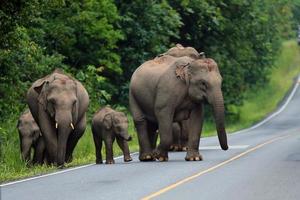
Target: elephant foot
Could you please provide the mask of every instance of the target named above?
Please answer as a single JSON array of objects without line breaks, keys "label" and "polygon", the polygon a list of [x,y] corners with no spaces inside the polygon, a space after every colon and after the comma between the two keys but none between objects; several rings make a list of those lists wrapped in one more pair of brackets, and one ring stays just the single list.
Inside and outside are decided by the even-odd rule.
[{"label": "elephant foot", "polygon": [[64,169],[65,167],[63,163],[62,165],[58,165],[57,168],[60,169]]},{"label": "elephant foot", "polygon": [[67,157],[65,161],[67,163],[71,163],[73,160],[73,156],[71,155]]},{"label": "elephant foot", "polygon": [[106,160],[105,164],[115,164],[115,161],[113,160]]},{"label": "elephant foot", "polygon": [[102,158],[101,160],[96,160],[96,164],[103,164]]},{"label": "elephant foot", "polygon": [[181,151],[182,147],[181,149],[181,145],[177,144],[173,144],[175,145],[171,145],[169,150],[172,151]]},{"label": "elephant foot", "polygon": [[203,160],[202,156],[201,155],[198,151],[194,152],[187,152],[187,154],[185,158],[186,161],[199,161]]},{"label": "elephant foot", "polygon": [[132,160],[131,156],[124,156],[124,162],[128,162],[132,161]]},{"label": "elephant foot", "polygon": [[140,161],[155,161],[155,159],[151,153],[140,153],[139,158]]},{"label": "elephant foot", "polygon": [[168,161],[168,153],[166,152],[164,152],[160,150],[156,149],[153,153],[154,157],[159,161],[161,162]]},{"label": "elephant foot", "polygon": [[174,145],[171,145],[169,149],[169,151],[173,151],[174,149]]}]

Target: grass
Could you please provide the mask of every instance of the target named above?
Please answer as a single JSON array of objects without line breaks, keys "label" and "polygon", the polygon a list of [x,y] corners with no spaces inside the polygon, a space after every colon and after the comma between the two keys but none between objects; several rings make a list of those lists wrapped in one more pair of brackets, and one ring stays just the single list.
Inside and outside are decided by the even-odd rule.
[{"label": "grass", "polygon": [[[243,105],[235,108],[239,115],[239,119],[234,122],[227,122],[227,131],[231,132],[248,127],[264,118],[269,113],[275,110],[279,103],[291,87],[293,83],[293,78],[300,72],[300,62],[299,49],[295,41],[288,41],[283,43],[282,51],[270,75],[270,82],[263,87],[246,93],[246,98]],[[10,181],[26,177],[39,175],[50,172],[57,171],[56,167],[42,166],[26,167],[25,163],[21,161],[19,147],[18,134],[16,128],[16,119],[9,121],[1,126],[0,130],[3,143],[1,150],[4,157],[0,159],[0,182]],[[69,167],[81,165],[95,162],[95,151],[90,126],[88,126],[84,135],[80,140],[74,152],[74,161],[66,166]],[[138,150],[137,136],[134,130],[132,119],[129,116],[129,132],[133,139],[129,144],[131,152],[134,152]],[[215,128],[213,122],[205,122],[202,136],[206,137],[207,136],[215,135]],[[114,145],[114,156],[122,154],[116,143]]]},{"label": "grass", "polygon": [[269,77],[270,81],[262,88],[255,89],[251,90],[245,94],[246,96],[244,103],[242,106],[236,108],[239,114],[239,119],[234,123],[230,123],[228,127],[228,131],[231,132],[245,128],[250,126],[256,123],[262,119],[275,110],[288,92],[293,84],[297,76],[300,72],[300,51],[296,41],[287,41],[283,43],[282,50]]}]

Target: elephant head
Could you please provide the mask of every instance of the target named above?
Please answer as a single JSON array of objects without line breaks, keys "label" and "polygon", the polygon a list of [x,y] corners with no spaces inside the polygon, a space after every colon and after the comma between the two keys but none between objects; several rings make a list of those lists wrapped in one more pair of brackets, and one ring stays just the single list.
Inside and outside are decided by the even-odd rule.
[{"label": "elephant head", "polygon": [[20,142],[21,155],[23,160],[27,162],[31,161],[30,160],[31,150],[32,147],[36,142],[41,134],[40,130],[29,111],[25,111],[20,117],[17,126],[19,134]]},{"label": "elephant head", "polygon": [[206,101],[213,107],[213,111],[219,140],[222,150],[228,150],[226,131],[225,130],[224,102],[221,88],[222,82],[222,78],[219,71],[218,67],[216,63],[213,59],[205,58],[191,61],[188,63],[182,64],[181,62],[177,63],[176,71],[175,72],[178,77],[185,81],[188,86],[188,96],[196,103]]},{"label": "elephant head", "polygon": [[[50,125],[57,132],[51,137],[57,137],[57,164],[62,165],[65,160],[67,141],[69,136],[73,131],[77,122],[79,105],[77,94],[77,84],[75,80],[61,73],[53,73],[53,74],[41,80],[35,85],[34,89],[39,95],[38,99],[39,107],[39,112],[44,112],[48,117]],[[41,121],[46,119],[40,119]]]},{"label": "elephant head", "polygon": [[122,138],[127,141],[129,141],[132,139],[130,135],[128,133],[128,122],[127,118],[125,114],[121,112],[110,112],[104,116],[103,123],[104,127],[108,130],[112,130],[117,136]]}]

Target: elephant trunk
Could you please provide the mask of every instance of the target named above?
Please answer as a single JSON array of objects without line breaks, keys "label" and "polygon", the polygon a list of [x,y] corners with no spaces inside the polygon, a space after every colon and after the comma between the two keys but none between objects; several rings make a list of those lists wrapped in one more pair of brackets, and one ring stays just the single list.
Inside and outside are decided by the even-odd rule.
[{"label": "elephant trunk", "polygon": [[28,162],[30,161],[31,149],[31,144],[27,143],[29,142],[23,141],[22,140],[21,149],[21,154],[23,161]]},{"label": "elephant trunk", "polygon": [[123,139],[127,141],[131,141],[132,139],[132,137],[127,133],[129,132],[121,132],[120,135]]},{"label": "elephant trunk", "polygon": [[61,167],[62,166],[63,166],[66,159],[66,152],[68,139],[71,132],[73,131],[74,127],[72,120],[71,114],[70,113],[68,114],[62,114],[63,117],[61,118],[56,118],[57,125],[57,139],[58,137],[57,146],[57,166]]},{"label": "elephant trunk", "polygon": [[223,150],[227,150],[228,149],[227,138],[225,127],[225,117],[224,110],[225,112],[224,106],[224,102],[222,93],[220,89],[216,89],[218,90],[214,92],[214,99],[212,103],[214,116],[215,120],[218,137],[220,145]]}]

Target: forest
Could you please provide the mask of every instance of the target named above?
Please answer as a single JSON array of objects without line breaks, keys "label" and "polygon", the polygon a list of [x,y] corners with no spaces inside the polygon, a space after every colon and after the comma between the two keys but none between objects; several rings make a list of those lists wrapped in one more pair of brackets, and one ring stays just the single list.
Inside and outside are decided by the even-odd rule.
[{"label": "forest", "polygon": [[[128,110],[128,86],[133,71],[142,63],[164,52],[178,43],[196,48],[199,52],[204,51],[207,57],[215,58],[219,66],[223,79],[223,91],[227,115],[234,120],[238,120],[239,114],[236,106],[242,105],[247,91],[264,86],[269,80],[269,75],[281,50],[282,41],[296,37],[300,15],[300,1],[280,0],[153,0],[72,0],[5,0],[0,2],[0,145],[11,139],[4,127],[7,122],[16,122],[19,115],[26,107],[25,96],[28,89],[34,81],[59,68],[70,74],[83,83],[90,95],[89,117],[102,105],[109,105],[122,110]],[[4,162],[0,157],[0,163]]]}]

